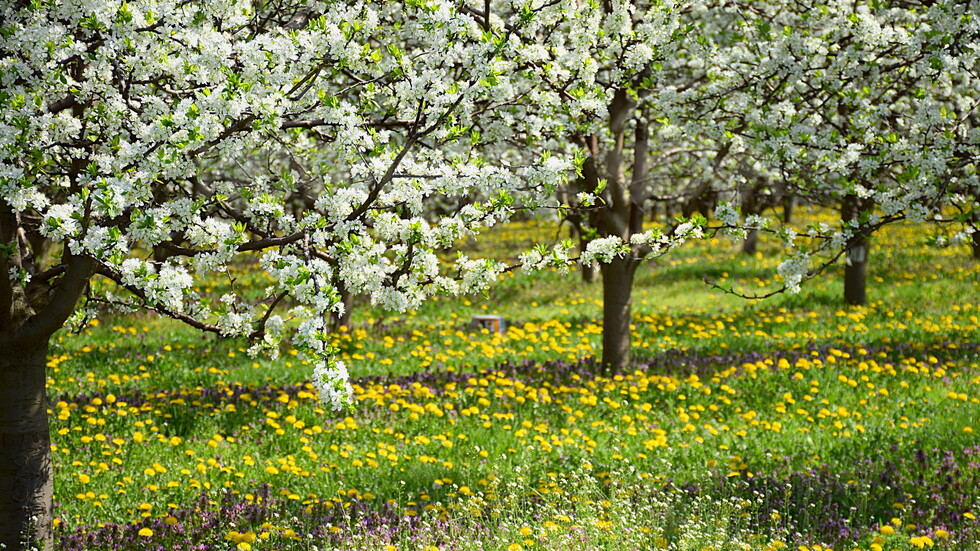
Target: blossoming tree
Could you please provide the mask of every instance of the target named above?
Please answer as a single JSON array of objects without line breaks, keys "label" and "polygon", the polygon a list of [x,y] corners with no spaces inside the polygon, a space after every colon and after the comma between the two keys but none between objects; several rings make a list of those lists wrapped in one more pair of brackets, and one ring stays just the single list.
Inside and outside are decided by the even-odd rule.
[{"label": "blossoming tree", "polygon": [[[572,166],[566,158],[548,154],[547,137],[559,130],[558,95],[519,75],[519,67],[538,55],[538,34],[520,32],[536,12],[528,7],[503,20],[480,8],[439,1],[378,2],[276,2],[135,0],[128,2],[7,2],[0,7],[0,239],[4,262],[0,275],[0,543],[8,549],[51,548],[52,470],[45,390],[47,344],[53,333],[105,305],[149,310],[219,335],[245,337],[274,354],[284,336],[313,364],[313,379],[327,405],[338,407],[349,401],[346,367],[333,357],[325,336],[329,315],[342,309],[337,288],[369,297],[373,303],[396,310],[410,309],[432,294],[469,292],[486,287],[503,268],[499,263],[460,256],[447,265],[435,253],[508,218],[517,205],[530,208],[549,199]],[[235,292],[209,297],[200,282],[244,259],[258,264],[274,279],[261,301],[249,302]],[[458,207],[433,220],[419,215],[431,197],[455,197]],[[562,248],[528,256],[537,266],[568,261]],[[519,155],[509,144],[521,142]]]},{"label": "blossoming tree", "polygon": [[[751,230],[775,232],[785,245],[787,258],[778,267],[785,284],[775,292],[799,290],[801,283],[845,258],[845,301],[863,304],[869,236],[886,224],[906,219],[934,219],[952,190],[976,189],[980,133],[970,122],[978,107],[978,2],[916,2],[786,2],[775,0],[761,5],[750,2],[693,2],[683,7],[678,27],[682,32],[643,67],[623,67],[627,56],[604,58],[609,90],[608,125],[585,139],[590,156],[585,165],[586,192],[576,205],[594,209],[589,218],[595,234],[582,258],[603,260],[604,304],[603,365],[615,372],[629,363],[629,302],[632,273],[643,260],[664,253],[686,237],[701,232],[699,220],[685,220],[672,235],[644,229],[653,183],[674,177],[676,190],[706,188],[727,193],[751,191],[759,182],[789,191],[815,204],[841,204],[841,226],[779,227],[755,213],[756,205],[744,205],[747,216],[742,220],[737,203],[721,203],[716,213],[723,230],[741,239]],[[642,10],[622,8],[635,26],[645,19]]]},{"label": "blossoming tree", "polygon": [[[602,275],[603,295],[603,321],[602,366],[612,372],[628,365],[630,352],[631,294],[635,271],[643,259],[661,255],[698,231],[696,225],[686,224],[670,235],[644,230],[645,202],[649,187],[645,182],[650,133],[644,97],[649,95],[657,63],[671,55],[680,34],[680,9],[672,2],[562,2],[564,12],[558,24],[541,16],[533,23],[537,27],[554,27],[560,32],[531,69],[570,106],[564,111],[570,146],[577,146],[584,157],[579,177],[557,194],[564,204],[566,217],[580,234],[581,263],[587,267],[598,261]],[[598,103],[593,109],[581,109],[582,105]],[[601,117],[592,116],[591,111],[600,111]]]},{"label": "blossoming tree", "polygon": [[[869,238],[882,225],[905,219],[934,218],[952,189],[976,186],[975,168],[980,152],[980,137],[969,119],[977,109],[980,66],[976,44],[980,31],[976,2],[939,1],[922,4],[915,2],[872,3],[772,2],[770,10],[752,10],[748,3],[734,3],[744,23],[734,27],[739,38],[718,49],[731,61],[717,72],[717,80],[730,82],[720,109],[738,114],[736,136],[770,174],[794,187],[816,204],[840,204],[841,228],[809,228],[800,232],[810,236],[799,244],[787,233],[789,247],[798,250],[799,265],[813,250],[825,250],[832,261],[842,254],[845,260],[844,299],[850,304],[865,304]],[[804,278],[829,264],[816,258]]]}]

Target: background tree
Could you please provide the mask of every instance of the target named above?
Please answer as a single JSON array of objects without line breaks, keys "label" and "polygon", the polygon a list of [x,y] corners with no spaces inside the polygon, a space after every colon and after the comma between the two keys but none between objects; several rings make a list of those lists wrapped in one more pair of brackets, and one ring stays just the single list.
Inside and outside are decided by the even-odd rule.
[{"label": "background tree", "polygon": [[[613,372],[629,365],[630,287],[639,261],[662,253],[685,237],[665,231],[645,232],[643,226],[651,193],[644,183],[679,176],[682,221],[734,192],[746,192],[748,223],[724,203],[722,225],[759,230],[768,224],[755,216],[761,209],[753,189],[765,182],[786,195],[819,205],[840,205],[841,227],[779,228],[789,258],[779,266],[785,289],[797,290],[800,284],[845,257],[844,299],[853,304],[864,303],[869,236],[883,225],[907,218],[922,219],[937,212],[952,183],[976,164],[978,139],[966,116],[976,109],[977,50],[968,46],[977,37],[976,3],[937,2],[927,5],[874,3],[860,6],[775,1],[762,8],[755,4],[699,2],[681,9],[674,37],[632,72],[622,66],[629,54],[605,58],[593,51],[596,66],[614,76],[598,77],[609,97],[605,129],[578,135],[588,157],[583,169],[586,190],[602,199],[594,204],[587,195],[578,205],[595,209],[588,218],[595,234],[582,258],[602,257],[604,309],[603,365]],[[651,18],[641,7],[605,2],[593,17],[642,25]],[[673,226],[687,232],[699,229],[687,221]],[[617,43],[630,44],[631,33],[625,32]]]},{"label": "background tree", "polygon": [[[826,242],[832,258],[838,258],[843,243],[845,263],[844,300],[850,304],[865,304],[869,238],[882,225],[907,218],[918,219],[935,216],[949,191],[977,165],[979,139],[968,118],[977,109],[978,61],[974,45],[978,36],[977,2],[876,3],[847,6],[827,5],[821,2],[776,2],[763,12],[748,4],[734,4],[743,22],[733,30],[739,36],[721,49],[729,63],[711,63],[722,68],[716,81],[730,81],[721,109],[739,113],[738,135],[768,170],[811,203],[827,206],[838,203],[841,215],[841,231],[809,227],[805,232]],[[823,270],[828,264],[820,261],[808,274]]]},{"label": "background tree", "polygon": [[[645,179],[649,154],[649,123],[638,108],[641,98],[649,93],[653,63],[669,55],[680,31],[676,9],[671,3],[653,2],[562,2],[566,23],[556,14],[552,16],[559,24],[552,24],[539,14],[539,28],[547,28],[557,46],[544,52],[532,68],[540,78],[558,93],[567,106],[564,113],[570,136],[570,146],[578,146],[585,156],[574,190],[566,190],[558,196],[569,209],[566,217],[578,233],[585,273],[598,259],[602,276],[603,322],[602,366],[609,371],[621,370],[629,364],[630,351],[631,293],[638,258],[681,241],[645,233],[646,205],[650,189]],[[582,105],[595,105],[606,112],[602,118],[591,117]]]}]

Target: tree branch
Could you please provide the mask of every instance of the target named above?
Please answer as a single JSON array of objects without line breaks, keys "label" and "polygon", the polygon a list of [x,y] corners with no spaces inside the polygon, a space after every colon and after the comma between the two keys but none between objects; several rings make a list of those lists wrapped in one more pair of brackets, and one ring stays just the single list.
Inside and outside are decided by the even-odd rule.
[{"label": "tree branch", "polygon": [[[123,283],[121,275],[117,272],[106,267],[100,267],[97,271],[98,274],[109,279],[132,294],[140,300],[142,307],[149,311],[155,312],[182,322],[196,329],[217,334],[222,334],[221,328],[215,325],[204,323],[189,315],[173,311],[163,307],[151,303],[142,290],[136,287]],[[123,304],[100,299],[93,299],[107,304]]]},{"label": "tree branch", "polygon": [[64,275],[55,289],[50,301],[36,314],[15,330],[0,334],[0,349],[12,346],[38,346],[46,342],[54,332],[61,328],[74,311],[79,298],[81,297],[97,267],[96,261],[88,257],[75,255],[66,249],[63,260],[66,267]]}]

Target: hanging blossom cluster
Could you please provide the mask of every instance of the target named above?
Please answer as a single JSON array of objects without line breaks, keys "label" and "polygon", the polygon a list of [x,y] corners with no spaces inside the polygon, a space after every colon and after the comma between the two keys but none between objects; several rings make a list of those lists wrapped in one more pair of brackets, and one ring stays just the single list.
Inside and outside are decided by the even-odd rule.
[{"label": "hanging blossom cluster", "polygon": [[[484,289],[506,268],[491,260],[461,257],[447,264],[437,254],[525,209],[553,203],[554,189],[573,171],[573,159],[554,146],[567,135],[567,111],[594,114],[602,108],[603,90],[589,74],[591,63],[576,46],[592,33],[552,33],[552,28],[577,28],[575,2],[514,8],[488,15],[445,0],[406,3],[377,1],[258,4],[234,1],[133,0],[128,2],[4,3],[0,11],[0,205],[27,234],[65,245],[48,265],[26,253],[6,257],[11,285],[66,289],[82,317],[103,306],[149,309],[219,335],[251,338],[254,351],[276,352],[287,337],[313,367],[312,377],[328,406],[341,407],[351,399],[346,366],[337,361],[326,334],[331,316],[343,313],[340,290],[368,296],[374,304],[395,310],[413,309],[433,293],[468,293]],[[230,293],[211,297],[202,283],[237,262],[255,262],[273,278],[261,303],[241,296],[229,275]],[[552,70],[570,71],[585,82],[571,102],[546,82]],[[542,254],[533,252],[524,258],[524,266],[538,268],[568,263],[567,247]],[[542,55],[560,51],[563,62],[544,69]],[[629,63],[642,65],[645,53],[639,47]],[[74,285],[94,277],[111,284]],[[542,51],[546,36],[556,40]]]}]

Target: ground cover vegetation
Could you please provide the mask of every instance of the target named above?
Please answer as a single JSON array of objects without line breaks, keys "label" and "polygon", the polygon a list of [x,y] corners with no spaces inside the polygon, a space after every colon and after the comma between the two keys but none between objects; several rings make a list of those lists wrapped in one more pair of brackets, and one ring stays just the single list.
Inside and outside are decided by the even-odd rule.
[{"label": "ground cover vegetation", "polygon": [[[529,342],[547,335],[548,361],[577,362],[590,346],[609,385],[635,371],[630,352],[650,348],[650,339],[633,344],[632,292],[638,268],[662,262],[693,238],[727,251],[717,236],[744,238],[750,253],[763,232],[779,239],[777,276],[765,294],[795,290],[845,257],[843,295],[850,304],[864,304],[870,236],[903,219],[954,227],[945,242],[956,245],[976,237],[980,131],[977,124],[980,8],[977,1],[851,3],[767,0],[766,9],[740,2],[504,1],[207,1],[137,0],[119,3],[35,0],[0,4],[0,439],[0,545],[13,549],[53,547],[53,464],[47,380],[51,339],[63,329],[110,323],[109,310],[165,315],[203,333],[246,339],[248,352],[278,356],[306,369],[324,412],[357,404],[346,361],[396,362],[380,352],[401,349],[433,370],[472,360],[466,352],[413,351],[398,327],[419,323],[376,311],[374,323],[359,327],[348,317],[359,296],[381,310],[442,318],[441,303],[429,298],[487,291],[502,275],[518,269],[545,272],[534,285],[544,288],[550,269],[565,270],[576,253],[583,273],[603,271],[601,326],[575,305],[577,344],[567,343],[554,315],[515,325],[514,343],[500,341],[473,351],[495,365],[525,365]],[[534,216],[563,219],[578,234],[501,258],[490,246],[462,248],[460,243],[509,220]],[[790,228],[760,215],[772,195],[841,210],[834,219]],[[389,337],[391,350],[358,350],[359,330]],[[734,266],[708,275],[716,287],[747,284]],[[508,275],[500,291],[520,300],[531,275]],[[682,218],[649,223],[658,208],[681,210]],[[647,491],[644,481],[623,491],[627,497]],[[413,328],[423,340],[445,330]],[[271,474],[292,470],[289,464],[265,465]],[[467,335],[440,335],[443,348]],[[601,352],[585,335],[602,332]],[[339,336],[328,329],[341,324],[353,327]]]},{"label": "ground cover vegetation", "polygon": [[[841,265],[800,294],[750,304],[699,282],[704,275],[755,291],[777,286],[774,240],[761,239],[757,256],[740,255],[738,243],[694,243],[660,265],[639,273],[632,327],[635,362],[631,371],[607,376],[597,356],[601,340],[601,288],[558,273],[511,274],[488,296],[435,300],[397,317],[356,301],[352,325],[330,335],[353,372],[354,410],[338,413],[327,410],[308,381],[310,367],[288,350],[277,360],[249,358],[241,341],[208,337],[153,315],[120,316],[91,323],[81,334],[60,334],[49,358],[58,547],[64,549],[738,549],[974,549],[980,533],[977,467],[980,462],[980,313],[978,268],[965,246],[936,248],[920,225],[891,227],[873,241],[870,300],[864,308],[840,305]],[[556,232],[554,223],[533,222],[507,226],[478,244],[502,258]],[[503,335],[469,327],[472,315],[503,314],[510,323]],[[267,276],[243,267],[240,276],[260,285]]]}]

